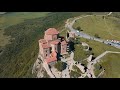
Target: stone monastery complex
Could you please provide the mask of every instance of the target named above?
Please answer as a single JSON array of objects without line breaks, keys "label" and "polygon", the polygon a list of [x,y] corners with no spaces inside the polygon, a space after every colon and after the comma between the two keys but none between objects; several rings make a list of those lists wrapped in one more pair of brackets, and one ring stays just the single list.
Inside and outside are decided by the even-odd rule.
[{"label": "stone monastery complex", "polygon": [[44,61],[46,61],[48,65],[54,64],[56,62],[60,55],[68,54],[67,53],[67,47],[68,43],[66,41],[64,37],[60,37],[59,35],[59,31],[58,31],[54,28],[50,28],[45,31],[44,39],[40,39],[39,42],[39,53]]}]

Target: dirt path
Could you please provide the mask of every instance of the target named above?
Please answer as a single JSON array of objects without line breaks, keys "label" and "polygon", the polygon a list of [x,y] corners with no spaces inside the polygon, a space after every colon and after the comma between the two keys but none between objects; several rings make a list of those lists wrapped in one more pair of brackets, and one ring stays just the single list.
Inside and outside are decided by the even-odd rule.
[{"label": "dirt path", "polygon": [[93,60],[94,62],[93,63],[97,64],[95,63],[99,62],[100,58],[104,57],[105,55],[109,53],[113,53],[120,54],[120,52],[108,51],[106,51],[100,55]]}]

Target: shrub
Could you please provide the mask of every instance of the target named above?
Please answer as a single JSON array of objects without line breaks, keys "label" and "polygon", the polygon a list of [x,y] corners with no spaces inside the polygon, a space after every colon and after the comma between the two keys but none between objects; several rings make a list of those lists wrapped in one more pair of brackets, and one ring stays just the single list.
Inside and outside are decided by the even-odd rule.
[{"label": "shrub", "polygon": [[65,69],[66,67],[66,63],[59,61],[55,64],[55,69],[56,67],[58,71],[61,71]]}]

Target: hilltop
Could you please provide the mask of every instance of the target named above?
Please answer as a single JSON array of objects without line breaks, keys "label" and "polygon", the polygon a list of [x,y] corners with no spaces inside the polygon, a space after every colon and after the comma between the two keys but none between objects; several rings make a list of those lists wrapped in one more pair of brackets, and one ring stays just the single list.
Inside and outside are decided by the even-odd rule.
[{"label": "hilltop", "polygon": [[[50,27],[54,27],[58,29],[62,27],[63,27],[64,23],[65,23],[66,19],[76,16],[78,16],[82,14],[86,14],[87,12],[86,13],[78,12],[74,13],[70,12],[57,12],[55,13],[50,13],[42,17],[32,18],[33,19],[28,18],[25,20],[21,22],[21,20],[19,21],[14,21],[15,18],[18,13],[14,13],[6,14],[7,17],[12,16],[12,20],[10,17],[9,20],[11,21],[9,26],[8,22],[3,23],[3,25],[4,35],[9,36],[13,39],[10,40],[10,44],[7,44],[3,47],[1,47],[2,53],[1,51],[0,58],[0,77],[35,77],[31,74],[32,68],[32,67],[37,57],[38,51],[38,40],[43,37],[43,31]],[[5,20],[7,18],[5,17],[4,17]],[[11,23],[11,22],[13,22],[12,26]],[[23,11],[22,15],[24,13]],[[3,16],[1,17],[3,18]],[[27,15],[26,16],[27,18]]]}]

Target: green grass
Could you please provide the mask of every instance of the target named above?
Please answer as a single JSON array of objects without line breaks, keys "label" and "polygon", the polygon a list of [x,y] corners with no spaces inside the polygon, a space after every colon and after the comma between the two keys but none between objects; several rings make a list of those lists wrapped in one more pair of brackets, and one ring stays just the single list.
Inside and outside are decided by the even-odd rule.
[{"label": "green grass", "polygon": [[6,45],[6,44],[10,44],[10,41],[8,41],[12,38],[10,36],[4,35],[4,30],[0,30],[0,46],[2,46],[2,47]]},{"label": "green grass", "polygon": [[75,62],[76,61],[80,61],[87,58],[88,56],[86,54],[87,52],[82,49],[84,49],[82,45],[78,44],[76,44],[75,46],[74,57]]},{"label": "green grass", "polygon": [[100,69],[100,63],[98,63],[93,66],[95,67],[94,72],[96,77],[101,73],[103,69]]},{"label": "green grass", "polygon": [[4,35],[4,29],[10,26],[18,24],[23,22],[28,19],[34,19],[35,18],[47,16],[47,14],[50,12],[10,12],[12,13],[7,13],[1,16],[0,17],[0,46],[4,46],[11,43],[10,42],[9,40],[12,38],[10,36]]},{"label": "green grass", "polygon": [[81,43],[82,42],[86,42],[92,49],[92,53],[93,52],[95,57],[99,56],[101,54],[106,51],[120,51],[120,49],[118,49],[114,47],[107,45],[106,44],[95,41],[91,40],[83,39],[85,38],[80,38]]},{"label": "green grass", "polygon": [[80,74],[82,73],[81,70],[76,66],[74,65],[72,66],[73,70],[74,70]]},{"label": "green grass", "polygon": [[69,72],[71,78],[78,78],[81,74],[76,71],[71,70],[70,74]]},{"label": "green grass", "polygon": [[[100,63],[101,67],[102,65],[104,69],[105,67],[105,72],[103,76],[101,77],[106,78],[112,78],[110,77],[116,78],[120,77],[120,70],[119,69],[120,65],[120,61],[119,57],[120,59],[120,54],[107,54],[107,55],[103,57],[101,61],[103,62]],[[86,42],[92,49],[93,54],[94,52],[94,57],[96,57],[103,53],[103,52],[108,51],[116,51],[120,52],[120,49],[118,49],[114,47],[108,45],[95,41],[91,40],[87,40],[83,38],[80,38],[81,43],[82,42]],[[95,66],[95,75],[98,76],[99,74],[103,69],[100,70],[96,67],[99,67],[99,63],[98,62]],[[79,58],[80,53],[78,56]]]},{"label": "green grass", "polygon": [[62,28],[64,29],[61,29],[60,35],[66,38],[67,33],[67,29],[66,28]]},{"label": "green grass", "polygon": [[17,24],[22,22],[27,19],[32,19],[46,16],[49,12],[10,12],[12,13],[7,13],[1,16],[0,19],[0,27],[5,28],[9,26]]},{"label": "green grass", "polygon": [[102,58],[101,57],[101,62],[100,63],[103,67],[104,69],[105,67],[105,71],[103,76],[101,77],[106,78],[120,78],[120,54],[107,54],[107,55]]},{"label": "green grass", "polygon": [[120,36],[119,38],[120,34],[120,29],[119,22],[120,24],[120,19],[113,17],[108,17],[106,18],[106,22],[108,26],[108,28],[106,25],[103,18],[101,17],[103,16],[88,16],[90,17],[86,17],[76,21],[76,23],[72,26],[75,28],[77,28],[79,25],[83,31],[84,32],[90,35],[95,36],[93,35],[97,34],[103,39],[111,39],[120,40]]},{"label": "green grass", "polygon": [[80,63],[84,64],[84,65],[86,68],[88,63],[87,60],[84,60]]}]

